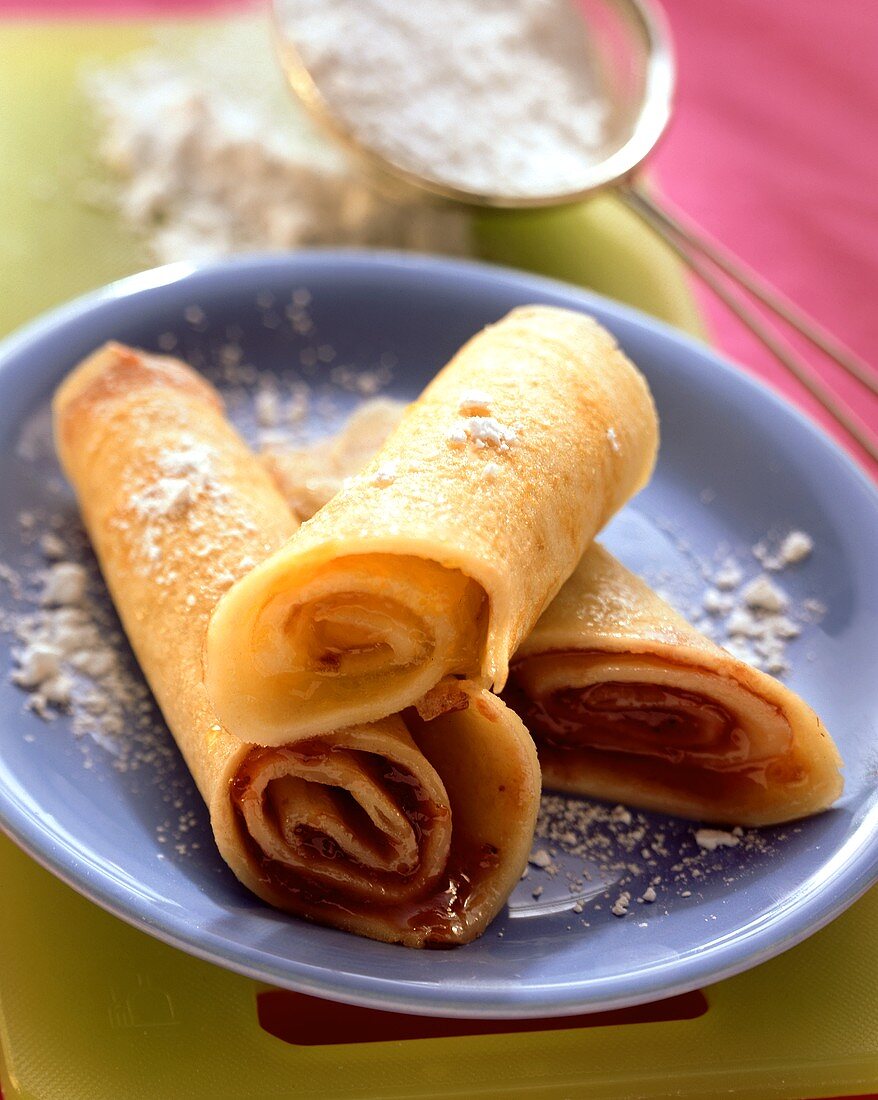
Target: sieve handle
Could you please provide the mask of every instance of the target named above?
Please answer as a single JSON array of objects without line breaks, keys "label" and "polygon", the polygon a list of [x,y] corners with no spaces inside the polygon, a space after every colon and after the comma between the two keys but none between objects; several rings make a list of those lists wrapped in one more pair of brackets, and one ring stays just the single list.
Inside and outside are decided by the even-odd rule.
[{"label": "sieve handle", "polygon": [[784,322],[878,397],[878,377],[863,360],[744,262],[667,203],[659,204],[638,185],[628,182],[619,187],[618,192],[623,201],[655,231],[683,261],[717,296],[848,433],[874,461],[878,462],[878,442],[868,427],[843,404],[783,337],[769,326],[741,294],[749,294],[765,307],[775,319]]}]

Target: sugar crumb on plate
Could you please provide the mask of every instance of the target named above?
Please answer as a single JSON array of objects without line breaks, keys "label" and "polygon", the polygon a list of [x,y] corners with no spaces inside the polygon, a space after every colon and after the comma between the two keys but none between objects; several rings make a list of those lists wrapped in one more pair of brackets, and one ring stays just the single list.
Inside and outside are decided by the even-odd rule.
[{"label": "sugar crumb on plate", "polygon": [[699,828],[695,834],[695,842],[699,847],[709,851],[713,851],[720,847],[737,847],[740,843],[740,834],[735,832],[711,828]]}]

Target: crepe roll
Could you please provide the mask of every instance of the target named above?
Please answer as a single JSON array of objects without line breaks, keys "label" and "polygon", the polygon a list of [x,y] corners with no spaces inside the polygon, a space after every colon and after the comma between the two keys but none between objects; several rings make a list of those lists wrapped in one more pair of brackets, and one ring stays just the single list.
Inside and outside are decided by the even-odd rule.
[{"label": "crepe roll", "polygon": [[737,825],[760,826],[788,821],[827,809],[841,793],[840,756],[830,736],[812,709],[791,688],[740,660],[705,637],[596,542],[515,655],[506,700],[517,709],[537,743],[545,786],[687,817]]},{"label": "crepe roll", "polygon": [[231,734],[264,746],[283,743],[293,731],[315,735],[408,708],[446,678],[462,678],[484,687],[503,687],[510,657],[574,567],[597,530],[647,481],[655,461],[658,434],[655,410],[646,382],[604,329],[588,316],[562,309],[534,306],[517,309],[470,340],[409,408],[375,457],[277,552],[230,589],[217,606],[208,629],[205,680],[216,711]]},{"label": "crepe roll", "polygon": [[56,442],[64,470],[74,486],[89,535],[132,647],[208,808],[219,852],[240,881],[263,900],[296,915],[380,940],[413,946],[459,944],[475,939],[497,913],[520,876],[530,847],[540,792],[536,752],[519,719],[486,691],[464,683],[433,704],[439,716],[428,722],[413,711],[324,731],[318,739],[291,731],[273,747],[255,746],[230,735],[218,721],[205,690],[202,656],[209,616],[221,594],[290,538],[297,522],[264,469],[228,424],[217,392],[181,362],[109,344],[79,366],[58,390],[54,403]]}]

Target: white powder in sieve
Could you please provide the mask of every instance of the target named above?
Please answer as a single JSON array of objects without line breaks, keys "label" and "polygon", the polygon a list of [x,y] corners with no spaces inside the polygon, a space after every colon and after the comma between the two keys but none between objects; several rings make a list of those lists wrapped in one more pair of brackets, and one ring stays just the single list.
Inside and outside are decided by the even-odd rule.
[{"label": "white powder in sieve", "polygon": [[409,0],[404,4],[394,0],[280,0],[276,6],[281,21],[330,109],[359,142],[416,174],[475,193],[526,197],[563,194],[579,189],[589,168],[600,158],[608,110],[598,91],[596,68],[590,62],[586,25],[571,0]]}]

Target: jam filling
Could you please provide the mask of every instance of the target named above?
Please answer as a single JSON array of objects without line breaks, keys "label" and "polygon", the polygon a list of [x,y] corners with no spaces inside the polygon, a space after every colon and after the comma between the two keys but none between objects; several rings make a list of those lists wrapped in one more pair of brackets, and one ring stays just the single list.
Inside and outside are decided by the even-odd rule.
[{"label": "jam filling", "polygon": [[[406,934],[413,933],[429,947],[449,946],[467,933],[469,911],[481,900],[483,878],[500,863],[500,851],[491,844],[466,844],[452,831],[449,854],[441,874],[417,886],[418,865],[406,869],[406,873],[385,872],[361,864],[327,834],[302,822],[295,826],[297,858],[314,859],[314,872],[266,856],[248,830],[243,809],[246,801],[259,796],[254,787],[254,775],[278,753],[289,760],[293,774],[297,764],[319,764],[334,752],[352,751],[316,740],[288,748],[256,748],[250,753],[231,785],[231,794],[244,844],[267,882],[283,896],[286,909],[319,922],[334,923],[344,914],[369,914]],[[450,811],[434,804],[415,775],[399,765],[373,753],[357,751],[358,762],[389,792],[406,817],[422,852],[432,830]],[[320,874],[320,864],[326,861],[346,863],[376,886],[375,899],[363,898]],[[395,885],[411,882],[413,892],[391,901],[382,900],[380,886],[392,880]],[[261,794],[262,812],[279,828],[267,789]],[[362,820],[363,828],[377,833],[377,826],[348,794]],[[336,797],[340,788],[331,788]]]},{"label": "jam filling", "polygon": [[745,764],[748,754],[748,739],[727,709],[702,695],[679,688],[651,684],[607,681],[582,688],[561,689],[542,699],[528,698],[515,683],[509,691],[507,701],[517,711],[540,744],[562,751],[595,750],[660,758],[674,764],[696,763],[703,767],[724,770]]}]

